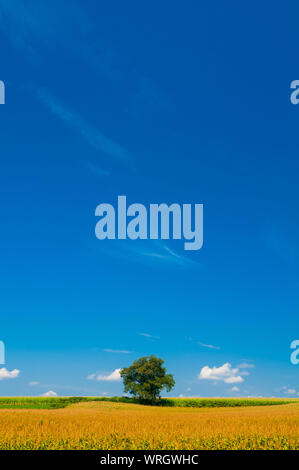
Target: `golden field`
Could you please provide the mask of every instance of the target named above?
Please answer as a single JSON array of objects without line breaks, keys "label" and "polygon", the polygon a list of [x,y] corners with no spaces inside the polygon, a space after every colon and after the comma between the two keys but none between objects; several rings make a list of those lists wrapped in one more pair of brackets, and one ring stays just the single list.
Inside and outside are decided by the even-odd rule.
[{"label": "golden field", "polygon": [[281,405],[226,408],[193,408],[171,407],[155,407],[133,404],[102,402],[83,402],[60,409],[49,410],[41,409],[0,409],[0,449],[121,449],[237,449],[299,449],[299,402]]}]

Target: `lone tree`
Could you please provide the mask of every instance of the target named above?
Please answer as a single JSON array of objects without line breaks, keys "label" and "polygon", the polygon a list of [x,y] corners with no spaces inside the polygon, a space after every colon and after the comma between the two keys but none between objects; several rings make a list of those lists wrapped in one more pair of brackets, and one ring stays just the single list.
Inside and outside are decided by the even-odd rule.
[{"label": "lone tree", "polygon": [[168,392],[174,387],[175,382],[172,374],[166,374],[166,368],[163,366],[164,360],[153,355],[150,356],[143,357],[133,362],[131,366],[120,371],[120,374],[124,382],[124,391],[133,395],[142,400],[149,401],[154,404],[160,396],[160,392],[164,389]]}]

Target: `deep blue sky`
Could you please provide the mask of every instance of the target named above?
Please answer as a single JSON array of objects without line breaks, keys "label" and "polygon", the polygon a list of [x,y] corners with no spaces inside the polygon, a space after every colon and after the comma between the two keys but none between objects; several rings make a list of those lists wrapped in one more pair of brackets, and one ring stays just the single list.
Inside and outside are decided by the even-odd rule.
[{"label": "deep blue sky", "polygon": [[[145,2],[52,1],[45,2],[0,0],[0,37],[1,59],[0,78],[6,84],[6,104],[0,106],[1,198],[0,338],[6,343],[6,370],[20,369],[19,377],[0,381],[0,395],[39,395],[51,390],[61,395],[121,394],[121,382],[85,379],[90,374],[106,376],[140,356],[154,353],[164,358],[177,383],[172,395],[196,396],[239,395],[294,395],[299,392],[298,377],[299,366],[290,365],[290,342],[298,337],[299,282],[298,151],[299,109],[290,103],[290,81],[299,79],[298,54],[298,2],[270,3],[229,1]],[[94,234],[96,205],[105,202],[115,204],[118,195],[127,195],[129,203],[204,203],[204,247],[198,252],[184,252],[182,242],[98,241]],[[242,377],[243,382],[229,384],[219,377],[214,380],[198,380],[202,367],[219,367],[227,363],[238,370],[230,375]]]}]

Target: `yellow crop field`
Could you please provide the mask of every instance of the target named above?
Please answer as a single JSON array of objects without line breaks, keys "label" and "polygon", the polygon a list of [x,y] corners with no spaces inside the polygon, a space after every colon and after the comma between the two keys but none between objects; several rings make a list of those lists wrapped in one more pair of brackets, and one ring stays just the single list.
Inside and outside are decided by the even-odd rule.
[{"label": "yellow crop field", "polygon": [[226,408],[153,407],[134,404],[103,402],[83,402],[60,409],[49,410],[41,409],[0,409],[0,449],[121,449],[185,449],[299,449],[299,402],[273,406],[261,406]]}]

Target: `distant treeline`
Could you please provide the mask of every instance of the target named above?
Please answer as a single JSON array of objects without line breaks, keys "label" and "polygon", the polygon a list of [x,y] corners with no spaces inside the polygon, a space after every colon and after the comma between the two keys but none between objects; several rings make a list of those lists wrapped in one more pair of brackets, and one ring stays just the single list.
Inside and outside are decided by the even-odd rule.
[{"label": "distant treeline", "polygon": [[[127,397],[0,397],[0,409],[59,409],[76,403],[94,401],[100,401],[150,405],[150,403]],[[291,403],[298,400],[267,398],[192,398],[163,398],[158,401],[156,406],[171,407],[191,407],[195,408],[210,407],[238,407],[279,405]]]}]

